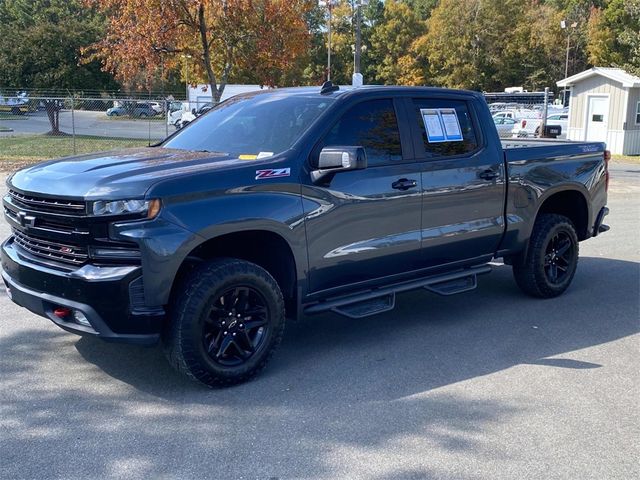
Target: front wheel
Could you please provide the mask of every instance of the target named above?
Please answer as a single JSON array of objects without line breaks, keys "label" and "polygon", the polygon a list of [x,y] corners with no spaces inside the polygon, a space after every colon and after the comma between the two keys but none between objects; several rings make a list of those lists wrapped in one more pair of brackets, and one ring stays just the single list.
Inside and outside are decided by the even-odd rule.
[{"label": "front wheel", "polygon": [[579,253],[579,247],[577,235],[573,223],[565,216],[554,214],[541,214],[536,220],[530,240],[529,247],[525,258],[513,265],[514,278],[521,290],[530,295],[541,298],[551,298],[562,294],[569,286],[576,272]]},{"label": "front wheel", "polygon": [[194,270],[184,283],[174,302],[169,322],[163,336],[165,352],[172,366],[189,377],[212,387],[227,386],[243,382],[253,377],[263,369],[282,339],[285,323],[284,301],[279,286],[267,271],[252,263],[236,259],[218,259],[204,264]]}]

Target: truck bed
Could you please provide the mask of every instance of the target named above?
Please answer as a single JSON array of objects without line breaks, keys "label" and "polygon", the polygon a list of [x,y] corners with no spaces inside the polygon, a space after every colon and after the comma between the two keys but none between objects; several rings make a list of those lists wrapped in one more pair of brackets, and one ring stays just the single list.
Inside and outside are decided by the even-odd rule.
[{"label": "truck bed", "polygon": [[501,141],[507,163],[528,161],[544,159],[550,160],[563,159],[578,156],[596,156],[601,157],[605,149],[605,143],[601,142],[589,142],[549,139],[506,139]]}]

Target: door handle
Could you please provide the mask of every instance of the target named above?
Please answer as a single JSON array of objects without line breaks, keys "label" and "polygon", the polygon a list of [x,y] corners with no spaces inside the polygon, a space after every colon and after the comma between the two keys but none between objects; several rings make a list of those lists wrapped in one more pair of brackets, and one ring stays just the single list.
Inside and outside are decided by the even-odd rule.
[{"label": "door handle", "polygon": [[400,190],[406,190],[408,189],[417,187],[417,183],[416,180],[410,179],[402,178],[392,183],[392,188]]},{"label": "door handle", "polygon": [[478,174],[479,178],[487,180],[492,180],[498,177],[499,173],[496,171],[491,169],[487,169]]}]

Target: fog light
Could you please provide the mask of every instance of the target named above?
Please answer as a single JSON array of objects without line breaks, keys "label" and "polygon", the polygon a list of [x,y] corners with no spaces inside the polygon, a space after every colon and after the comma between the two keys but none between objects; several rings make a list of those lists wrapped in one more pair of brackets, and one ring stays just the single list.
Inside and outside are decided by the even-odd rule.
[{"label": "fog light", "polygon": [[78,310],[74,310],[73,313],[73,317],[76,323],[77,323],[84,326],[91,327],[91,325],[87,318],[82,312]]}]

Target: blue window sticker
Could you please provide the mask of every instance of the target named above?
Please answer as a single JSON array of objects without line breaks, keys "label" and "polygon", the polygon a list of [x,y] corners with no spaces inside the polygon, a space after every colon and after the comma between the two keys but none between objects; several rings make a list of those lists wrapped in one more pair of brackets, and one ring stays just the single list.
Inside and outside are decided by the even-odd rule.
[{"label": "blue window sticker", "polygon": [[440,114],[438,109],[420,109],[429,143],[434,143],[445,142],[446,140],[444,128]]}]

